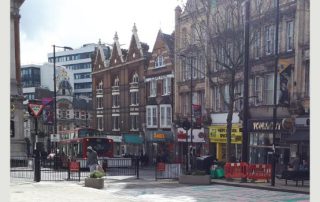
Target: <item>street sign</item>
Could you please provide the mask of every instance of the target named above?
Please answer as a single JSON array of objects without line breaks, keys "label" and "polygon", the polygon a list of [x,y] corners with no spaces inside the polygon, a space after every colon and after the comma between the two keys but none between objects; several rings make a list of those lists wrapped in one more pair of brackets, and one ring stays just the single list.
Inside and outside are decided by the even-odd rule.
[{"label": "street sign", "polygon": [[51,142],[59,142],[60,141],[60,137],[59,134],[51,134],[50,137]]},{"label": "street sign", "polygon": [[31,111],[33,116],[36,117],[38,117],[41,113],[44,106],[45,105],[37,104],[33,104],[29,103],[28,105]]}]

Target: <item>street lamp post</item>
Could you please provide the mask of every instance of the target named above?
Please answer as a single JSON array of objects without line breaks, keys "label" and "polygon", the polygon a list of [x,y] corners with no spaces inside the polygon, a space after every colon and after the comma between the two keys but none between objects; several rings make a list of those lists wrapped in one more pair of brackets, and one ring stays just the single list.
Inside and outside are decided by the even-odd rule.
[{"label": "street lamp post", "polygon": [[273,110],[273,152],[272,165],[271,186],[275,186],[275,175],[276,157],[276,146],[275,142],[276,136],[276,129],[277,109],[277,84],[278,66],[278,62],[279,56],[278,49],[279,21],[279,0],[277,0],[276,3],[276,28],[275,33],[276,31],[275,40],[275,57],[274,76],[274,91]]},{"label": "street lamp post", "polygon": [[[56,102],[57,104],[56,95],[57,97],[56,92],[56,58],[55,51],[56,47],[59,48],[63,48],[65,50],[74,50],[70,47],[65,46],[61,46],[53,45],[53,71],[54,69],[53,73],[54,87],[54,134],[57,135],[57,107]],[[57,142],[55,145],[55,152],[57,152]]]},{"label": "street lamp post", "polygon": [[[243,105],[243,115],[242,122],[243,120],[242,141],[242,162],[248,162],[248,141],[249,137],[248,130],[248,122],[249,96],[249,82],[248,84],[249,78],[249,41],[250,19],[249,21],[250,15],[250,9],[249,11],[250,5],[250,1],[245,1],[243,5],[245,18],[245,25],[244,30],[245,28],[244,37],[245,48],[244,61],[244,80]],[[246,183],[247,179],[248,178],[242,178],[241,181]]]}]

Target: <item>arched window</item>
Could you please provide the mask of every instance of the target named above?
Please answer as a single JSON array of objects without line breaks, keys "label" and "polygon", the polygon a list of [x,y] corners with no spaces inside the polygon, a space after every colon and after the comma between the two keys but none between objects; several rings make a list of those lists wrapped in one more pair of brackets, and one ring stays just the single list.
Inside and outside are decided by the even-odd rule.
[{"label": "arched window", "polygon": [[138,83],[139,82],[139,78],[137,73],[134,73],[132,79],[133,84],[134,83]]},{"label": "arched window", "polygon": [[117,76],[114,81],[114,86],[119,86],[119,78]]}]

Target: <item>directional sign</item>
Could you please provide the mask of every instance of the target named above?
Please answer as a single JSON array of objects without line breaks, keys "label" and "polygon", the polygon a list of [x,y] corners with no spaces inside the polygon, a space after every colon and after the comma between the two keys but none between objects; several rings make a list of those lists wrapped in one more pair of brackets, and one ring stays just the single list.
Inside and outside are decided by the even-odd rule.
[{"label": "directional sign", "polygon": [[41,113],[44,106],[45,105],[37,104],[32,104],[28,103],[30,104],[28,105],[33,115],[33,116],[38,117]]}]

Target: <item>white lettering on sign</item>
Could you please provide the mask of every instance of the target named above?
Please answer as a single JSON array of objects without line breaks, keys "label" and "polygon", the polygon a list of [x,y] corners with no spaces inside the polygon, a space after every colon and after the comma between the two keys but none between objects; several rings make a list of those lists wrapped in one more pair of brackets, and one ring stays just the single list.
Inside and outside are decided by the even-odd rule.
[{"label": "white lettering on sign", "polygon": [[[253,130],[273,130],[273,122],[253,122]],[[275,130],[280,130],[281,128],[281,123],[277,122],[275,128]]]}]

